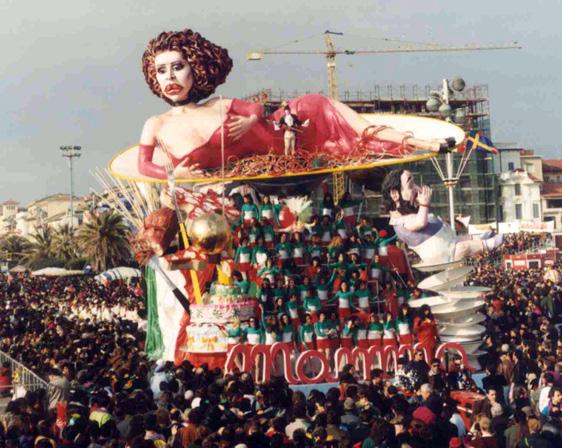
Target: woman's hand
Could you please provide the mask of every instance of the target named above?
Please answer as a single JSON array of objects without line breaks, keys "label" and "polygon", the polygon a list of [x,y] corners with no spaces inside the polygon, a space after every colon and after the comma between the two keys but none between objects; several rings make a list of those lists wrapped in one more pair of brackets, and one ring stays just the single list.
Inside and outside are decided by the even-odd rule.
[{"label": "woman's hand", "polygon": [[241,138],[244,134],[248,132],[253,125],[257,122],[257,115],[252,115],[249,117],[238,115],[232,115],[227,123],[227,130],[229,137],[233,140],[237,140]]},{"label": "woman's hand", "polygon": [[174,168],[174,175],[176,179],[187,179],[195,177],[201,177],[205,175],[203,171],[199,168],[199,164],[195,164],[187,166],[185,166],[188,162],[188,158],[183,161]]},{"label": "woman's hand", "polygon": [[432,194],[432,190],[429,186],[423,185],[417,195],[418,204],[421,205],[429,206],[431,202]]}]

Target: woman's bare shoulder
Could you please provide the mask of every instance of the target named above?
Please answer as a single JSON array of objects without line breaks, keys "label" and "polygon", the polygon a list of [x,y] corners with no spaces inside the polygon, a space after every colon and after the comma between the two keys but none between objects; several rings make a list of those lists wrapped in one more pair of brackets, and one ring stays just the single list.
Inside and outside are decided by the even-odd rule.
[{"label": "woman's bare shoulder", "polygon": [[160,114],[151,116],[146,120],[144,125],[144,129],[157,129],[161,124],[165,117],[166,113],[162,114]]},{"label": "woman's bare shoulder", "polygon": [[141,134],[141,138],[140,143],[149,145],[154,144],[157,135],[162,123],[163,115],[156,115],[149,117],[145,122]]}]

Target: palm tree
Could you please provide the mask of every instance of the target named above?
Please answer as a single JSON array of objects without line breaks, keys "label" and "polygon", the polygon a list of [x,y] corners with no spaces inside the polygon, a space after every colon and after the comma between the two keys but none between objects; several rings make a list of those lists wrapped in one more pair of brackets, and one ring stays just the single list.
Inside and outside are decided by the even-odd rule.
[{"label": "palm tree", "polygon": [[77,247],[74,229],[67,224],[65,224],[56,229],[53,233],[52,238],[52,248],[51,246],[52,255],[61,260],[66,262],[77,257]]},{"label": "palm tree", "polygon": [[82,256],[89,260],[93,268],[97,271],[103,271],[108,268],[116,266],[130,259],[131,255],[129,241],[130,231],[121,215],[112,211],[107,211],[97,215],[93,215],[90,221],[81,225],[76,232],[76,238],[77,244]]},{"label": "palm tree", "polygon": [[35,228],[35,233],[30,238],[30,245],[25,257],[26,264],[31,265],[40,260],[52,258],[53,253],[52,249],[53,235],[52,229],[48,226],[39,226]]},{"label": "palm tree", "polygon": [[16,235],[11,235],[0,239],[0,260],[13,261],[13,264],[18,264],[26,255],[30,247],[30,244],[28,240],[20,236]]}]

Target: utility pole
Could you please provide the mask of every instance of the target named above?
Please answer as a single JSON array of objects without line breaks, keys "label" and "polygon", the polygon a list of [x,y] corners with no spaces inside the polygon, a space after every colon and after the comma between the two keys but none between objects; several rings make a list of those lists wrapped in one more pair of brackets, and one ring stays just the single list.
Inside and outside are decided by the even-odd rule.
[{"label": "utility pole", "polygon": [[62,156],[68,159],[68,162],[70,174],[70,189],[69,206],[70,224],[69,226],[72,230],[74,222],[74,205],[73,198],[74,194],[73,187],[73,159],[81,157],[81,146],[75,146],[69,145],[67,146],[61,146],[60,148]]},{"label": "utility pole", "polygon": [[[450,222],[451,228],[454,233],[456,233],[455,222],[454,199],[454,189],[459,179],[454,177],[453,172],[453,152],[446,153],[446,170],[447,176],[444,180],[444,183],[448,190],[448,191]],[[446,79],[442,79],[442,86],[443,104],[447,106],[450,111],[449,98],[449,81]],[[451,122],[452,120],[450,115],[446,117],[446,121]]]}]

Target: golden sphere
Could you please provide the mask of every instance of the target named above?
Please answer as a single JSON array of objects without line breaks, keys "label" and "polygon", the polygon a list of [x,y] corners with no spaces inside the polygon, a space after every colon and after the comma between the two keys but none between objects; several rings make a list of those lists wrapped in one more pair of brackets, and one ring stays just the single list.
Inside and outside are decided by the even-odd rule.
[{"label": "golden sphere", "polygon": [[230,227],[225,217],[216,213],[207,213],[195,219],[187,221],[186,231],[191,243],[195,249],[202,251],[208,254],[219,254],[228,243],[231,237]]}]

